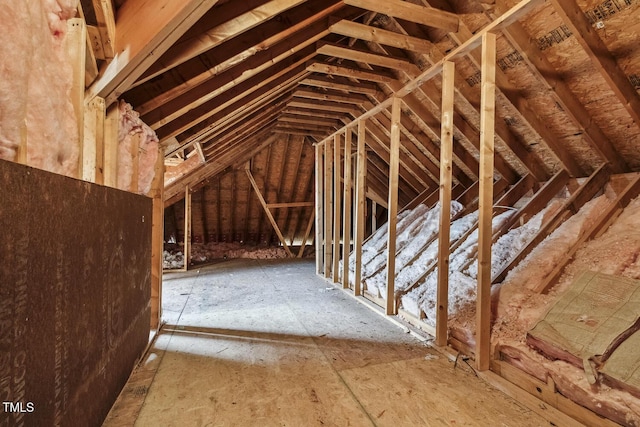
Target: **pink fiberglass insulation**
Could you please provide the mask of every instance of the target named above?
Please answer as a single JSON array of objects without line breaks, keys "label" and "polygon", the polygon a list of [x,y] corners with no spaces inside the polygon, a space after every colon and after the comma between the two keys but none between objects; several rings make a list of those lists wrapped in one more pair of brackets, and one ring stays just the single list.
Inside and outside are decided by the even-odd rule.
[{"label": "pink fiberglass insulation", "polygon": [[66,21],[75,15],[77,0],[56,0],[24,1],[0,0],[0,21],[9,23],[0,34],[0,123],[0,158],[14,160],[22,137],[27,139],[27,160],[29,165],[54,172],[72,176],[76,176],[79,146],[78,139],[77,120],[70,97],[72,82],[72,71],[65,47]]},{"label": "pink fiberglass insulation", "polygon": [[118,151],[118,170],[117,187],[124,190],[131,190],[133,181],[135,149],[138,149],[138,163],[137,192],[141,194],[149,193],[154,175],[154,168],[158,153],[159,142],[156,133],[139,118],[139,114],[135,112],[130,104],[121,101],[119,105],[119,115],[118,138],[119,142]]}]

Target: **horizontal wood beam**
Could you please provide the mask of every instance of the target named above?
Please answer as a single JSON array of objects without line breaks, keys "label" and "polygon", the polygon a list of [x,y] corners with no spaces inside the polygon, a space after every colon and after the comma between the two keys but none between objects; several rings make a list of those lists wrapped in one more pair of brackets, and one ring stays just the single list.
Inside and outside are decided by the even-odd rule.
[{"label": "horizontal wood beam", "polygon": [[397,0],[387,0],[383,1],[377,0],[344,0],[345,4],[358,7],[364,9],[428,26],[443,29],[450,32],[457,32],[459,24],[459,19],[456,14],[429,7],[420,6],[409,2]]},{"label": "horizontal wood beam", "polygon": [[351,21],[341,20],[330,25],[329,29],[332,33],[367,41],[395,47],[400,49],[429,54],[433,48],[432,44],[426,40],[414,37]]},{"label": "horizontal wood beam", "polygon": [[387,68],[397,70],[414,70],[416,73],[420,71],[417,66],[407,59],[397,58],[387,55],[380,55],[367,51],[360,50],[326,42],[319,42],[316,49],[317,53],[328,56],[351,60],[355,62],[362,62]]}]

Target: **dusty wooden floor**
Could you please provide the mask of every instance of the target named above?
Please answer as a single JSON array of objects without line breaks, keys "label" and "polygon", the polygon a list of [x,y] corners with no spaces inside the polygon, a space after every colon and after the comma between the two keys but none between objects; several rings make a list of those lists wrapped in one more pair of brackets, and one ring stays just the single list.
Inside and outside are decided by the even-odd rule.
[{"label": "dusty wooden floor", "polygon": [[165,326],[148,358],[133,375],[104,425],[111,426],[409,426],[549,426],[545,420],[475,377],[471,369],[462,362],[457,365],[389,321],[315,275],[313,261],[271,261],[235,260],[181,274],[166,275],[163,289]]}]

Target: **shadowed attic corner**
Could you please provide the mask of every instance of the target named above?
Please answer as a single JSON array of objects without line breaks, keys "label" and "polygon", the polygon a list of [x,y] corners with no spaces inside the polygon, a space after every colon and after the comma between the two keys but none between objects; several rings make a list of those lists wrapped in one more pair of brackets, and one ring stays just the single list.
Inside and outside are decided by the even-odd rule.
[{"label": "shadowed attic corner", "polygon": [[[640,183],[640,2],[636,0],[247,0],[189,0],[184,2],[135,0],[45,0],[1,7],[4,21],[25,23],[0,37],[0,159],[79,180],[52,179],[51,189],[21,180],[19,168],[6,173],[7,183],[25,190],[22,199],[55,212],[77,212],[97,198],[94,212],[127,211],[130,202],[136,213],[93,228],[96,236],[117,235],[134,221],[148,234],[150,258],[108,259],[114,276],[126,284],[124,270],[149,271],[135,288],[140,310],[156,332],[162,323],[162,269],[181,269],[187,275],[223,258],[315,258],[315,274],[432,337],[441,350],[460,352],[486,380],[556,424],[572,419],[587,425],[640,425],[640,401],[634,374],[623,375],[606,360],[626,360],[626,353],[573,353],[546,337],[534,346],[526,338],[548,310],[574,289],[584,271],[607,276],[602,283],[640,279],[640,240],[634,230]],[[92,264],[97,252],[79,247],[44,251],[61,255],[58,265]],[[110,384],[109,393],[89,416],[102,419],[127,376],[122,374]],[[114,308],[128,298],[104,293],[104,316],[125,337]],[[39,229],[20,225],[12,238],[43,250]],[[129,237],[106,241],[114,254],[124,253]],[[7,285],[7,301],[20,302],[19,286]],[[583,313],[576,313],[570,327],[587,327]],[[8,266],[15,281],[31,272],[27,267],[14,270]],[[20,245],[4,245],[17,263]],[[121,372],[129,372],[137,355],[131,353]],[[636,331],[629,326],[620,333],[634,342]],[[84,202],[68,210],[63,196]],[[10,229],[17,213],[3,208]],[[87,283],[68,268],[69,282]],[[62,285],[53,301],[68,301]],[[623,351],[631,345],[614,339],[611,345]],[[570,354],[567,367],[552,355]],[[142,330],[128,338],[142,344]],[[116,189],[134,197],[119,200]],[[71,416],[64,409],[51,417]]]}]

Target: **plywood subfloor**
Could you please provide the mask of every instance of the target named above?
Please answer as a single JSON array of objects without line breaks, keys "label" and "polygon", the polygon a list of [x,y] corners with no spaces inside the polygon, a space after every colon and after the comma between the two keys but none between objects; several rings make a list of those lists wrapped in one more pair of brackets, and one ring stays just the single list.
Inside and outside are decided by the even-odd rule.
[{"label": "plywood subfloor", "polygon": [[314,274],[314,260],[280,261],[236,260],[181,274],[164,276],[164,318],[168,324],[159,336],[149,357],[134,374],[106,422],[106,426],[247,426],[543,426],[549,423],[477,378],[464,362],[455,365],[442,355]]}]

